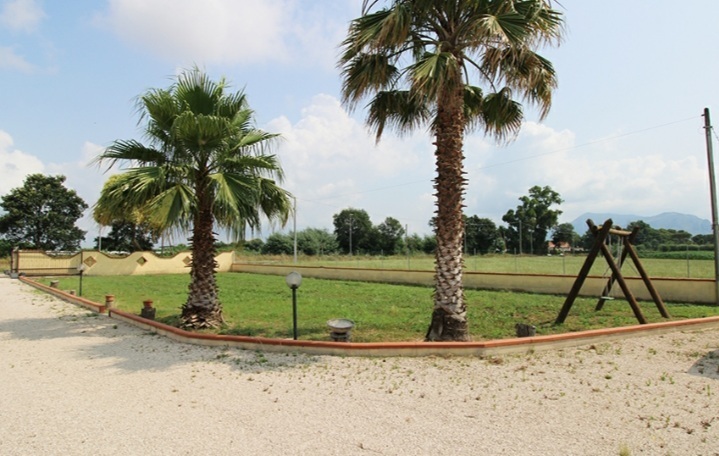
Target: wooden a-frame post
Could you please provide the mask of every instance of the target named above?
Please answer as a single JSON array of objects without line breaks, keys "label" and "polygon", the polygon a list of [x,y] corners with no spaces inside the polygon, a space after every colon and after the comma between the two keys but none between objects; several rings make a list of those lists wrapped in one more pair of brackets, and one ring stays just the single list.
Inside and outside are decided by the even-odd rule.
[{"label": "wooden a-frame post", "polygon": [[[597,228],[591,220],[587,220],[587,224],[595,237],[595,241],[574,283],[554,324],[560,324],[564,322],[597,256],[601,252],[612,271],[611,275],[594,310],[601,310],[615,281],[619,284],[636,317],[640,324],[647,323],[634,296],[631,292],[621,272],[621,268],[628,254],[631,257],[643,281],[650,293],[659,311],[664,318],[669,318],[669,314],[662,300],[650,280],[640,261],[637,253],[632,244],[638,232],[638,226],[632,232],[612,229],[613,220],[607,219],[601,229]],[[622,254],[616,262],[605,242],[610,233],[622,238],[623,246]]]}]

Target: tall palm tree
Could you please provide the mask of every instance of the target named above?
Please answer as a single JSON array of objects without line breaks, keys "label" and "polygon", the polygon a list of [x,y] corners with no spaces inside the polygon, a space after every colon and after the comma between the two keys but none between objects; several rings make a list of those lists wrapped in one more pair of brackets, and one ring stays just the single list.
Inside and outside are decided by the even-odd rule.
[{"label": "tall palm tree", "polygon": [[108,180],[95,207],[94,214],[97,220],[123,219],[128,213],[147,221],[157,231],[191,232],[192,257],[188,298],[182,309],[182,325],[189,328],[217,327],[223,322],[215,275],[215,226],[228,229],[238,238],[247,228],[257,228],[264,217],[286,223],[291,206],[289,193],[278,186],[284,176],[277,157],[266,152],[278,135],[258,130],[253,125],[253,114],[243,92],[228,93],[226,80],[214,82],[196,68],[181,73],[169,89],[152,89],[138,98],[141,121],[146,121],[145,132],[147,145],[135,140],[117,140],[96,159],[100,163],[106,162],[111,166],[117,162],[129,164],[129,168]]},{"label": "tall palm tree", "polygon": [[463,201],[466,181],[463,168],[463,138],[466,131],[478,127],[499,140],[512,139],[520,129],[523,117],[522,105],[514,99],[515,93],[529,103],[538,106],[542,117],[548,114],[556,81],[553,65],[534,51],[538,46],[558,43],[562,34],[563,19],[561,13],[552,9],[551,0],[381,0],[364,0],[361,17],[351,21],[339,62],[343,79],[343,102],[352,110],[361,99],[369,98],[367,124],[376,131],[378,141],[387,125],[403,133],[427,124],[434,136],[436,171],[435,188],[437,201],[434,309],[426,340],[465,340],[469,338],[462,281]]}]

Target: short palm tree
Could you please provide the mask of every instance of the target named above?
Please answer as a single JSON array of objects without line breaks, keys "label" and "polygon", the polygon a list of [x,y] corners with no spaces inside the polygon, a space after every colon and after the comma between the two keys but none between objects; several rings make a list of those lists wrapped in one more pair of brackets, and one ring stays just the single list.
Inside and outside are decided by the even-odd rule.
[{"label": "short palm tree", "polygon": [[426,340],[465,340],[469,338],[462,281],[463,207],[465,180],[463,166],[463,138],[466,131],[478,127],[499,140],[513,139],[521,126],[523,115],[522,107],[514,98],[515,94],[538,107],[543,118],[548,112],[556,79],[552,64],[533,50],[540,45],[558,43],[562,33],[563,17],[548,0],[368,0],[364,0],[361,17],[351,21],[339,62],[343,79],[343,101],[352,110],[361,99],[369,98],[367,124],[376,131],[378,141],[386,126],[405,132],[427,124],[434,137],[436,169],[435,189],[437,201],[434,309]]},{"label": "short palm tree", "polygon": [[169,89],[152,89],[138,98],[138,106],[142,120],[146,120],[145,132],[147,145],[135,140],[117,140],[97,158],[97,162],[112,165],[118,162],[129,164],[129,168],[108,180],[94,209],[97,221],[123,220],[131,213],[133,219],[142,219],[159,232],[191,232],[192,257],[188,298],[182,309],[182,325],[189,328],[217,327],[223,322],[215,275],[215,227],[228,229],[239,238],[247,227],[256,229],[264,218],[285,223],[290,211],[290,194],[278,186],[284,176],[278,159],[266,151],[277,135],[259,130],[253,126],[253,114],[243,92],[228,93],[226,80],[214,82],[196,68],[180,74]]}]

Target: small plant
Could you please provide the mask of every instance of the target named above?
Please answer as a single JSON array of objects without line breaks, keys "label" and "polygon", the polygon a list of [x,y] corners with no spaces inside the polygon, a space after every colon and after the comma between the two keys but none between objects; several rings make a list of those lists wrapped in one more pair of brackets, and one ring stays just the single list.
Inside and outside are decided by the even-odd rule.
[{"label": "small plant", "polygon": [[628,446],[624,443],[623,442],[620,446],[619,452],[619,456],[631,456],[631,452]]},{"label": "small plant", "polygon": [[500,357],[494,356],[492,356],[487,360],[490,364],[499,365],[503,364],[504,363],[504,359]]},{"label": "small plant", "polygon": [[255,353],[255,362],[259,364],[265,364],[269,362],[264,353],[258,351],[256,352]]}]

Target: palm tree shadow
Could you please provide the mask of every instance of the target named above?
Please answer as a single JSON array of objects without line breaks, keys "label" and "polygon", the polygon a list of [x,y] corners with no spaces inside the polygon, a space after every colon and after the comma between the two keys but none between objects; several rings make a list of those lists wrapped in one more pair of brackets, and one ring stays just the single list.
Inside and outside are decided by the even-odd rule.
[{"label": "palm tree shadow", "polygon": [[689,374],[699,376],[705,377],[710,379],[719,380],[719,348],[706,354],[695,363],[688,371]]},{"label": "palm tree shadow", "polygon": [[225,363],[234,370],[251,373],[263,371],[284,370],[316,362],[317,357],[294,353],[268,353],[231,347],[209,347],[179,342],[91,312],[85,314],[81,312],[57,317],[0,320],[0,336],[6,340],[14,340],[44,342],[52,339],[54,348],[67,344],[67,350],[60,349],[62,356],[67,356],[69,361],[101,358],[112,362],[102,364],[101,370],[106,367],[130,372],[166,370],[178,365],[194,363]]}]

